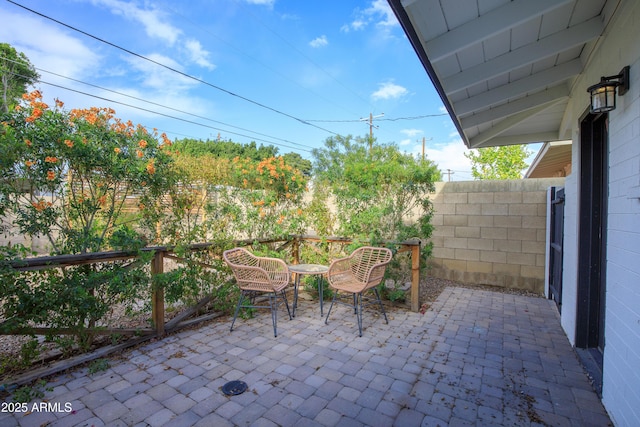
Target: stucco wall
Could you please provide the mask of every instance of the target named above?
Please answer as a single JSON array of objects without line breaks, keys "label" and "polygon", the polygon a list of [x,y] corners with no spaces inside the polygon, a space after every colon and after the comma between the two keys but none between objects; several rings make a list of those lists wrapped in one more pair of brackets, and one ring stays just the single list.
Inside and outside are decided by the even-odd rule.
[{"label": "stucco wall", "polygon": [[475,284],[485,284],[503,287],[529,290],[544,294],[546,234],[546,191],[549,186],[563,186],[564,178],[501,181],[477,181],[437,183],[435,192],[431,198],[435,211],[433,222],[435,228],[432,239],[434,247],[430,275]]}]

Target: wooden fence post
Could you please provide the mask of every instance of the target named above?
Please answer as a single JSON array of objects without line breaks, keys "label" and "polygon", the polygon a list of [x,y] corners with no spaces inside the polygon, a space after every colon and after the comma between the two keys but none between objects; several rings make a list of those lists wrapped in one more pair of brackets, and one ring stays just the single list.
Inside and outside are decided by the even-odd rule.
[{"label": "wooden fence post", "polygon": [[419,295],[420,273],[420,244],[412,246],[411,251],[412,276],[411,291],[411,309],[414,313],[419,311]]},{"label": "wooden fence post", "polygon": [[300,241],[301,241],[299,236],[295,236],[293,241],[292,250],[292,255],[293,263],[295,264],[299,264],[300,262]]},{"label": "wooden fence post", "polygon": [[[164,320],[165,316],[164,295],[164,289],[154,287],[152,294],[152,317],[157,336],[162,337],[165,333],[165,324]],[[154,275],[163,273],[163,265],[164,251],[160,250],[157,250],[154,255],[151,266],[151,274]]]}]

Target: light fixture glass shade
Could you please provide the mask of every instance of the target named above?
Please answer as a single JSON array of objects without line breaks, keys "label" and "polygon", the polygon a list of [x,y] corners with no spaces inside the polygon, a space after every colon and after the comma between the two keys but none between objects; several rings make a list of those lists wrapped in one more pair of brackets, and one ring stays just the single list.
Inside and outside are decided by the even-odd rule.
[{"label": "light fixture glass shade", "polygon": [[603,83],[593,86],[590,91],[591,97],[591,113],[602,113],[611,111],[616,108],[616,84]]},{"label": "light fixture glass shade", "polygon": [[618,75],[606,77],[601,77],[600,82],[587,88],[590,95],[591,104],[590,109],[591,113],[603,113],[611,111],[616,108],[616,95],[622,96],[629,90],[629,80],[630,66],[625,66]]}]

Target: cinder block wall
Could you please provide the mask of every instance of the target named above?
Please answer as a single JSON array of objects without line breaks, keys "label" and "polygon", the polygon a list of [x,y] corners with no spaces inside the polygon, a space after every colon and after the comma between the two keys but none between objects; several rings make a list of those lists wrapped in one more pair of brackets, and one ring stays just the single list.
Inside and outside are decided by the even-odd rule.
[{"label": "cinder block wall", "polygon": [[436,183],[436,191],[431,198],[434,205],[433,225],[435,229],[431,240],[434,246],[430,272],[432,276],[474,284],[482,284],[533,291],[543,295],[545,278],[546,221],[547,212],[546,195],[547,187],[564,185],[564,177],[522,180],[446,182]]}]

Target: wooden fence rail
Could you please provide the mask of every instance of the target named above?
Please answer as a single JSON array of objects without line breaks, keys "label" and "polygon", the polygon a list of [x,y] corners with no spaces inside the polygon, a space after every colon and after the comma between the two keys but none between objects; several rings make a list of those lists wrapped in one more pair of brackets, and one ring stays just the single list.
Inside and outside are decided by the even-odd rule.
[{"label": "wooden fence rail", "polygon": [[[87,331],[96,334],[113,334],[126,335],[131,337],[124,342],[99,348],[92,352],[56,361],[41,360],[42,366],[32,369],[18,377],[6,378],[4,382],[10,390],[22,385],[29,384],[36,380],[109,355],[156,337],[161,337],[167,333],[201,322],[220,317],[223,313],[211,313],[194,317],[204,305],[210,301],[211,297],[205,297],[193,306],[186,309],[169,321],[165,321],[165,308],[164,293],[162,289],[152,291],[152,328],[131,329],[119,328],[104,329],[88,327]],[[29,271],[99,263],[139,259],[135,252],[117,251],[73,255],[47,256],[14,261],[11,266],[18,271]],[[320,242],[344,244],[352,243],[350,239],[335,237],[323,238],[316,236],[300,235],[282,239],[239,240],[233,243],[238,246],[249,246],[256,243],[277,243],[284,242],[278,249],[291,251],[290,256],[294,263],[299,263],[301,246],[305,242],[315,243]],[[398,253],[410,251],[411,261],[411,285],[410,298],[411,310],[417,312],[419,308],[420,254],[421,242],[417,239],[403,242],[384,242],[398,246]],[[163,273],[165,258],[180,261],[171,247],[160,246],[144,248],[143,252],[154,252],[151,264],[151,274]],[[65,328],[20,328],[3,334],[51,335],[72,334],[78,332]],[[202,243],[192,245],[188,248],[193,251],[207,250],[215,246],[215,243]]]},{"label": "wooden fence rail", "polygon": [[[10,264],[15,271],[30,271],[109,262],[124,260],[136,260],[138,256],[137,252],[119,251],[110,251],[82,254],[35,257],[14,261]],[[99,335],[119,334],[124,335],[152,335],[160,337],[181,326],[181,322],[199,310],[206,302],[202,299],[195,307],[191,307],[169,322],[165,322],[165,308],[164,293],[162,289],[154,289],[151,298],[153,328],[88,328],[87,332]],[[309,235],[298,235],[287,238],[277,239],[269,238],[249,240],[236,240],[233,245],[242,246],[248,246],[258,243],[283,243],[278,250],[290,248],[292,263],[299,263],[301,242],[321,242],[347,244],[351,243],[350,239],[338,237],[321,237]],[[398,253],[411,251],[411,283],[410,298],[411,310],[417,312],[419,308],[420,254],[421,243],[418,239],[401,242],[384,242],[399,246]],[[152,275],[164,273],[164,259],[182,260],[173,253],[173,248],[165,246],[143,248],[142,252],[152,252],[151,271]],[[36,327],[32,328],[21,328],[10,331],[0,332],[0,334],[35,334],[39,335],[56,334],[72,334],[77,332],[70,328],[57,328]],[[187,248],[192,251],[203,251],[214,247],[216,243],[201,243],[191,245]],[[210,318],[210,314],[202,319]],[[189,324],[195,323],[192,319]]]}]

